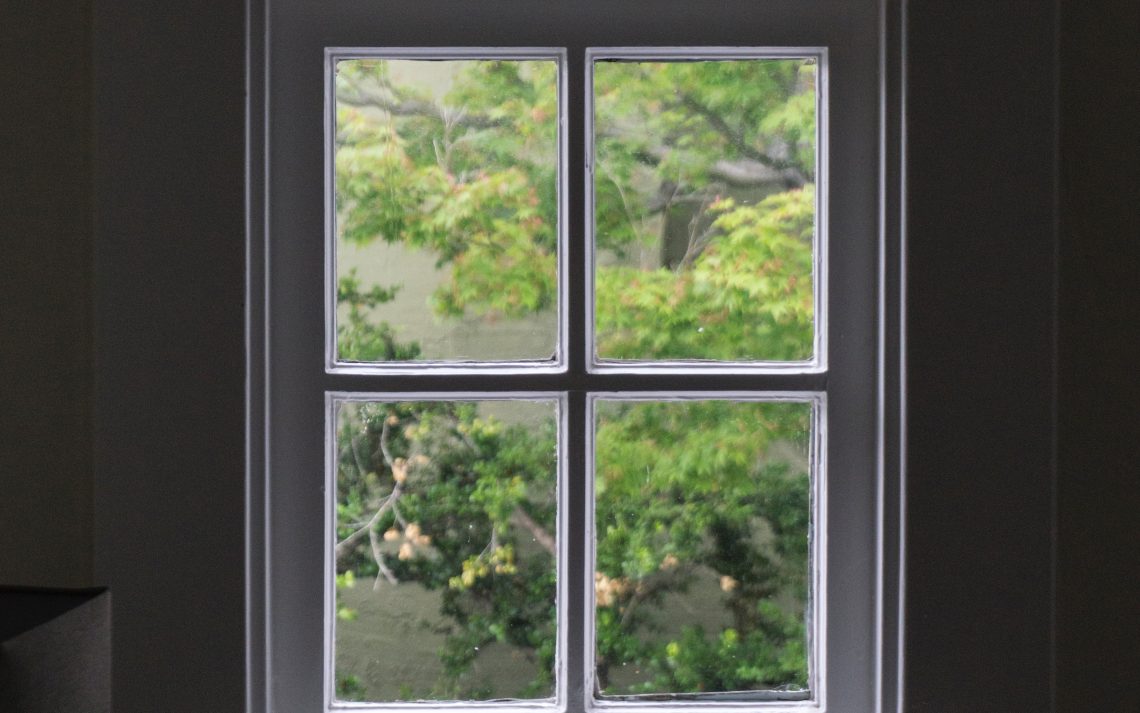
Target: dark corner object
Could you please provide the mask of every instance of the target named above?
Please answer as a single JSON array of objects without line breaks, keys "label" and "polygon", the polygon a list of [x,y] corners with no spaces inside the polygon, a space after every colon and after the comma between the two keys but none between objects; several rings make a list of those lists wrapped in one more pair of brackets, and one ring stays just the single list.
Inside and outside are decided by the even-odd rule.
[{"label": "dark corner object", "polygon": [[0,586],[0,711],[7,713],[34,713],[67,711],[71,713],[111,713],[110,673],[110,594],[106,588],[82,589],[48,589]]}]

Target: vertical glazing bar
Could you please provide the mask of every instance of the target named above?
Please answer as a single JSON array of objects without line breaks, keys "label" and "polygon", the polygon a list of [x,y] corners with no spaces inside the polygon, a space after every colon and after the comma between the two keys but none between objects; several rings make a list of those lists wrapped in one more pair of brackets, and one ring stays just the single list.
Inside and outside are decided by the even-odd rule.
[{"label": "vertical glazing bar", "polygon": [[570,47],[568,51],[568,60],[565,70],[566,110],[562,118],[567,135],[568,162],[566,196],[567,233],[569,242],[568,289],[569,342],[567,349],[569,373],[575,382],[585,374],[589,356],[586,335],[586,273],[587,269],[585,237],[588,206],[585,200],[588,171],[583,159],[588,149],[585,133],[585,66],[584,47]]},{"label": "vertical glazing bar", "polygon": [[[566,219],[568,223],[568,297],[569,337],[567,346],[568,374],[570,385],[584,386],[588,353],[586,334],[586,265],[585,226],[587,207],[584,201],[587,173],[583,158],[587,149],[585,133],[585,48],[580,46],[567,47],[567,62],[565,68],[565,112],[562,118],[567,137],[568,162],[566,196]],[[585,628],[587,624],[583,588],[587,581],[585,544],[582,537],[572,535],[568,540],[568,559],[565,572],[568,581],[567,616],[567,634],[568,654],[566,665],[568,711],[583,711],[589,694],[585,689]],[[582,533],[588,525],[590,515],[586,498],[586,477],[587,413],[585,392],[580,388],[569,392],[567,403],[568,412],[567,467],[569,511],[567,515],[570,533]]]},{"label": "vertical glazing bar", "polygon": [[587,615],[585,597],[587,583],[592,583],[592,578],[587,578],[586,565],[588,560],[586,538],[580,535],[587,531],[592,515],[587,497],[587,419],[586,394],[582,391],[571,391],[567,400],[569,433],[567,447],[567,466],[569,511],[567,515],[569,533],[565,574],[569,585],[562,590],[568,592],[566,604],[567,640],[568,655],[566,665],[568,711],[583,711],[589,694],[585,684],[586,641],[585,630],[593,619]]}]

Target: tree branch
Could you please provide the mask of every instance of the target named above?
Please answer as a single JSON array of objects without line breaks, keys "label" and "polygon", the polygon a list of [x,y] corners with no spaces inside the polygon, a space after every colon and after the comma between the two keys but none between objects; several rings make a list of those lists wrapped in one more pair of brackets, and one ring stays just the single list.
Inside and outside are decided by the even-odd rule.
[{"label": "tree branch", "polygon": [[382,456],[390,470],[394,470],[394,460],[389,449],[387,441],[390,434],[390,428],[387,416],[383,422],[380,440],[380,448]]},{"label": "tree branch", "polygon": [[349,438],[349,449],[353,457],[354,464],[357,470],[358,475],[360,478],[364,478],[367,471],[364,469],[358,450],[357,441],[357,437],[354,435]]},{"label": "tree branch", "polygon": [[375,529],[370,529],[369,532],[370,541],[373,558],[378,567],[378,573],[374,583],[374,591],[378,589],[380,584],[380,577],[382,576],[392,585],[398,584],[398,580],[392,572],[385,565],[383,559],[383,554],[381,550],[381,542],[379,534]]},{"label": "tree branch", "polygon": [[690,222],[689,231],[689,238],[685,253],[677,265],[674,272],[678,275],[688,269],[703,252],[711,242],[713,237],[718,231],[716,224],[710,225],[698,236],[696,232],[700,219],[703,217],[708,204],[704,203],[694,215]]},{"label": "tree branch", "polygon": [[394,504],[401,494],[402,485],[397,483],[391,492],[380,505],[370,520],[363,526],[338,543],[335,548],[335,556],[338,560],[349,553],[352,547],[367,534],[372,532],[383,516]]},{"label": "tree branch", "polygon": [[706,120],[711,127],[723,136],[745,157],[780,172],[792,171],[799,176],[802,181],[807,182],[793,161],[778,159],[757,149],[745,141],[743,131],[729,125],[719,113],[703,105],[690,95],[684,93],[680,98],[681,104]]},{"label": "tree branch", "polygon": [[535,521],[520,507],[517,507],[512,514],[511,519],[514,523],[526,529],[532,536],[534,540],[553,556],[557,557],[557,550],[555,540]]},{"label": "tree branch", "polygon": [[607,163],[600,160],[597,164],[600,170],[608,181],[613,184],[618,193],[621,202],[628,222],[636,237],[640,237],[641,230],[644,230],[644,220],[637,219],[632,208],[620,181],[608,170]]},{"label": "tree branch", "polygon": [[[707,168],[710,176],[732,186],[746,188],[772,183],[780,183],[791,188],[801,186],[808,181],[796,168],[778,169],[760,161],[746,158],[734,160],[720,159]],[[631,155],[634,159],[648,166],[655,167],[666,158],[671,149],[667,146],[659,146],[632,151]]]},{"label": "tree branch", "polygon": [[[392,490],[380,505],[368,522],[336,545],[334,552],[337,560],[346,555],[357,542],[367,534],[373,533],[374,529],[387,510],[394,507],[402,491],[402,483],[396,482]],[[389,468],[394,470],[393,461],[387,442],[390,431],[388,420],[386,417],[382,427],[380,442],[381,452]]]},{"label": "tree branch", "polygon": [[[447,121],[452,110],[437,105],[427,101],[412,99],[398,99],[379,87],[366,85],[342,76],[343,80],[337,90],[336,99],[340,103],[355,107],[374,107],[395,116],[429,118]],[[465,128],[482,129],[510,127],[511,123],[508,119],[489,117],[460,110],[454,120],[453,126]]]}]

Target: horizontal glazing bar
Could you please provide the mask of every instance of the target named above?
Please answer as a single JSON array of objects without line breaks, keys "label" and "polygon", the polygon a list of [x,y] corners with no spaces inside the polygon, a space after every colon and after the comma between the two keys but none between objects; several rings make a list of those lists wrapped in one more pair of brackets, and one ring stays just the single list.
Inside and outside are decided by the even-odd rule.
[{"label": "horizontal glazing bar", "polygon": [[757,374],[705,374],[683,373],[613,374],[579,373],[546,374],[538,373],[445,375],[420,373],[413,375],[324,375],[323,382],[324,391],[355,392],[534,392],[583,391],[588,392],[661,391],[714,391],[737,392],[768,391],[825,391],[829,376],[825,373],[793,374],[785,373]]}]

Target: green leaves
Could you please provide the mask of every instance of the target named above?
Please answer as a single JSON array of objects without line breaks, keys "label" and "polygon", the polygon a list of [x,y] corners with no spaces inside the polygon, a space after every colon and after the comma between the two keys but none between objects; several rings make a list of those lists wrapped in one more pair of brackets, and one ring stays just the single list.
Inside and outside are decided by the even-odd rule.
[{"label": "green leaves", "polygon": [[712,205],[715,218],[707,244],[688,266],[675,271],[667,268],[645,270],[628,267],[600,267],[597,271],[597,327],[600,354],[608,358],[633,359],[805,360],[811,356],[813,331],[812,238],[815,193],[811,186],[770,196],[754,206],[738,206],[729,198]]},{"label": "green leaves", "polygon": [[597,354],[604,359],[682,359],[744,361],[799,361],[811,358],[813,347],[813,254],[814,206],[815,66],[803,60],[728,60],[681,62],[602,61],[596,65],[597,240],[601,257],[595,269]]},{"label": "green leaves", "polygon": [[363,245],[378,240],[432,252],[440,267],[450,267],[450,278],[432,297],[433,310],[442,317],[512,318],[536,312],[554,304],[557,283],[556,236],[557,205],[556,170],[557,94],[554,90],[554,62],[483,61],[464,63],[451,91],[439,102],[433,102],[391,79],[387,60],[349,62],[341,72],[342,93],[351,94],[349,87],[371,86],[377,97],[371,111],[352,105],[338,107],[338,140],[335,163],[340,240]]},{"label": "green leaves", "polygon": [[[808,569],[809,482],[806,473],[806,437],[810,430],[810,408],[805,404],[705,400],[674,402],[599,402],[595,485],[597,530],[595,588],[598,633],[599,679],[606,692],[720,691],[764,688],[807,680],[802,641]],[[711,612],[708,624],[719,627],[708,634],[703,626],[689,626],[678,632],[680,638],[666,638],[677,593],[687,593],[682,601]],[[800,452],[798,456],[773,454],[777,443],[787,453]],[[736,670],[746,662],[755,669],[745,673]],[[643,673],[631,677],[630,665]]]},{"label": "green leaves", "polygon": [[468,675],[479,649],[495,641],[526,654],[527,660],[508,695],[520,695],[528,691],[548,696],[555,651],[555,566],[553,554],[536,543],[539,535],[552,538],[555,531],[555,436],[552,405],[500,402],[498,408],[522,423],[508,424],[482,413],[495,405],[489,403],[426,401],[393,403],[377,402],[341,405],[338,433],[338,538],[342,541],[374,513],[383,510],[373,527],[378,543],[363,538],[338,559],[338,581],[381,576],[380,561],[403,586],[411,581],[441,594],[440,612],[430,627],[447,635],[437,690],[448,697],[494,697],[495,691],[486,682]]}]

